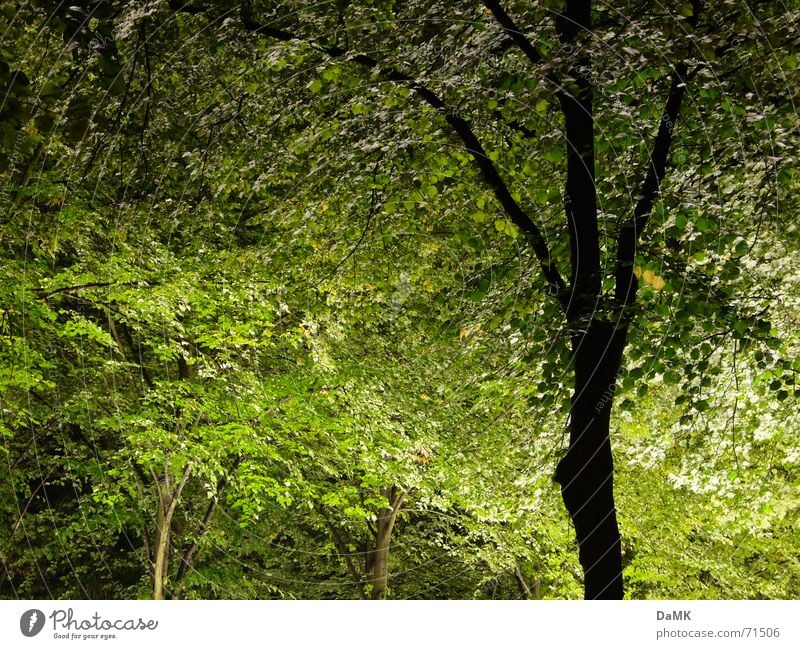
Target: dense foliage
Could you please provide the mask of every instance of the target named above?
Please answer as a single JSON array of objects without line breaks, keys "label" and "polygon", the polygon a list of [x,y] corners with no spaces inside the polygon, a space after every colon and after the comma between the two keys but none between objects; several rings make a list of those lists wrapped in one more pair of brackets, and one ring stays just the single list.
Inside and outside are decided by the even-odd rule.
[{"label": "dense foliage", "polygon": [[797,442],[800,286],[798,62],[798,3],[737,0],[599,3],[557,0],[451,3],[410,0],[223,2],[0,2],[0,521],[0,596],[23,598],[580,598],[584,580],[573,527],[555,478],[580,409],[575,340],[588,331],[624,331],[616,387],[599,389],[590,410],[610,418],[624,583],[631,598],[790,598],[800,596],[800,447]]}]

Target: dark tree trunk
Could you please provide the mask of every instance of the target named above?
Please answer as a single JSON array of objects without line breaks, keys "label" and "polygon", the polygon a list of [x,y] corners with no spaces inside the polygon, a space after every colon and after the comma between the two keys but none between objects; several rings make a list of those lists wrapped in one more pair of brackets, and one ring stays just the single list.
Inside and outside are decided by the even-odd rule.
[{"label": "dark tree trunk", "polygon": [[623,595],[621,549],[613,492],[613,464],[609,433],[609,423],[617,374],[620,367],[627,334],[626,327],[593,320],[584,331],[574,335],[572,342],[575,380],[570,422],[570,445],[567,453],[557,466],[556,479],[560,484],[564,502],[574,524],[579,545],[579,559],[584,571],[585,599],[621,599]]}]

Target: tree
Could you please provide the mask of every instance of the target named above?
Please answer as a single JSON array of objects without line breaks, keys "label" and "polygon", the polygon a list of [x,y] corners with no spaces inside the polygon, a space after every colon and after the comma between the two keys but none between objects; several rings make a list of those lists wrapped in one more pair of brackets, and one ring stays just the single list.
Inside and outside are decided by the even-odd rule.
[{"label": "tree", "polygon": [[[725,91],[737,94],[742,85],[733,76],[741,64],[739,58],[759,49],[764,41],[751,36],[746,23],[741,23],[743,8],[734,6],[702,23],[703,3],[677,3],[667,20],[653,18],[652,7],[639,5],[622,13],[625,26],[619,26],[619,16],[594,14],[590,1],[568,2],[555,14],[554,29],[559,45],[549,59],[529,40],[499,2],[485,2],[505,38],[494,48],[502,52],[513,44],[531,64],[543,68],[544,107],[548,96],[557,99],[563,120],[566,153],[552,155],[567,162],[563,199],[567,228],[557,247],[569,250],[569,274],[566,282],[559,271],[559,252],[550,250],[541,231],[515,197],[466,117],[467,109],[451,110],[446,96],[441,96],[413,75],[359,52],[357,35],[349,34],[344,10],[339,17],[343,26],[332,40],[345,39],[350,49],[330,44],[331,14],[300,14],[322,38],[306,40],[328,57],[343,58],[372,72],[376,80],[406,86],[441,116],[469,155],[509,222],[523,233],[541,267],[549,291],[561,305],[569,334],[575,376],[570,417],[570,445],[556,472],[566,506],[576,527],[588,598],[622,596],[622,563],[613,494],[613,467],[609,433],[611,407],[638,292],[638,280],[635,271],[639,241],[661,193],[680,114],[690,81],[714,77]],[[615,29],[632,30],[630,56],[648,62],[655,52],[671,52],[672,59],[666,75],[656,68],[653,77],[670,81],[653,144],[646,149],[640,189],[633,193],[629,210],[614,194],[617,176],[631,177],[630,172],[612,163],[608,185],[595,177],[595,98],[599,84],[591,78],[598,57],[593,51],[601,36],[616,37]],[[424,49],[437,35],[452,38],[453,30],[443,29],[448,10],[435,11],[422,4],[384,9],[391,18],[427,14],[418,35]],[[623,91],[632,75],[638,83],[644,76],[628,72],[603,80],[604,98],[623,105],[643,104],[640,114],[652,114],[653,95],[643,101]],[[279,26],[283,22],[256,23],[252,6],[243,13],[245,29],[286,42],[303,41],[299,33]],[[783,35],[792,18],[759,5],[785,57],[790,43]],[[402,61],[396,36],[376,27],[369,36],[389,51],[388,61],[399,58],[407,69],[416,60]],[[623,214],[612,214],[602,236],[599,224],[598,187],[613,197],[605,205]],[[773,83],[769,76],[750,80],[756,85]],[[308,86],[316,94],[324,83],[316,79]],[[550,9],[548,4],[533,14],[534,21]],[[507,103],[500,110],[500,121],[507,121]],[[721,60],[712,67],[705,60],[708,56]],[[619,113],[607,120],[618,128]],[[495,111],[499,101],[493,98],[488,103]],[[664,282],[649,282],[659,291]],[[602,263],[604,250],[611,263]],[[448,70],[446,61],[436,72]],[[720,24],[728,27],[715,35]]]},{"label": "tree", "polygon": [[[31,230],[5,229],[18,264],[30,244],[38,261],[36,299],[60,300],[61,318],[73,321],[65,336],[124,351],[142,375],[157,359],[187,372],[187,352],[203,334],[208,356],[237,367],[237,388],[252,385],[278,352],[248,327],[274,320],[259,308],[240,310],[215,290],[197,301],[218,303],[190,327],[180,313],[181,295],[192,288],[164,277],[157,266],[174,258],[174,272],[198,279],[214,276],[214,264],[239,264],[281,296],[295,319],[286,334],[298,346],[331,350],[324,340],[374,350],[359,361],[390,373],[380,355],[429,349],[438,327],[446,331],[443,357],[462,344],[507,346],[514,368],[497,383],[497,400],[522,410],[531,401],[569,418],[570,440],[555,473],[575,528],[587,597],[621,597],[623,556],[616,516],[610,431],[614,403],[638,411],[653,384],[677,385],[682,425],[689,426],[709,410],[708,386],[729,364],[721,359],[731,343],[735,368],[752,361],[771,374],[768,394],[785,401],[793,388],[793,342],[780,320],[771,278],[789,277],[766,257],[777,238],[796,244],[796,228],[766,232],[774,217],[795,207],[797,119],[783,77],[797,70],[792,49],[797,8],[732,2],[714,8],[698,2],[632,3],[610,9],[584,1],[477,4],[464,8],[416,2],[342,2],[334,9],[298,3],[144,3],[134,10],[123,3],[34,3],[12,24],[24,43],[41,17],[64,37],[70,58],[46,48],[37,67],[50,66],[50,79],[5,69],[4,147],[10,154],[13,218],[35,213]],[[242,506],[279,497],[318,502],[353,487],[347,462],[376,471],[367,458],[343,458],[328,448],[334,478],[304,473],[302,444],[287,444],[276,458],[263,449],[263,421],[252,437],[264,465],[274,460],[284,468],[260,473],[251,462],[237,468],[252,497],[233,499]],[[206,392],[170,375],[133,400],[129,416],[137,421],[154,407],[165,420],[138,440],[153,453],[139,468],[157,470],[181,410],[211,397],[221,420],[206,424],[197,405],[198,452],[208,453],[223,418],[250,426],[254,416],[233,416],[231,391]],[[320,445],[315,433],[348,411],[323,399],[308,411],[295,394],[287,434]],[[187,454],[153,481],[161,501],[176,503],[174,487],[198,459]],[[345,385],[359,374],[341,358],[328,375],[287,369],[285,378],[312,387],[309,376]],[[138,256],[124,257],[126,238],[163,253],[144,278]],[[391,472],[369,488],[407,492],[405,480],[425,471]],[[145,309],[124,286],[129,281],[162,298],[162,310]],[[430,296],[413,310],[426,321],[414,339],[415,322],[401,307],[407,294]],[[272,298],[233,271],[225,280],[261,302]],[[114,323],[114,308],[134,331],[132,346]],[[389,392],[419,409],[412,386]],[[24,352],[48,369],[42,341]],[[451,498],[439,505],[464,512],[480,507]],[[470,294],[474,312],[447,297],[453,291]],[[22,47],[13,53],[21,68],[38,69]],[[163,330],[130,323],[155,319],[164,324],[167,342],[158,342]],[[389,398],[372,409],[350,403],[388,420]],[[369,508],[351,512],[357,527],[375,513]],[[23,380],[14,411],[28,414]],[[506,561],[525,591],[525,575],[514,559]],[[497,354],[476,355],[462,377]],[[270,361],[229,349],[259,347]],[[105,234],[97,243],[84,234],[100,223]],[[64,184],[78,188],[64,210]],[[349,307],[364,310],[356,321],[340,314]],[[277,484],[293,474],[292,497]],[[404,442],[397,450],[407,460],[416,450]],[[113,300],[101,297],[105,283],[113,285]],[[740,272],[748,261],[766,273]],[[75,299],[65,286],[88,288]],[[126,213],[116,224],[101,213]],[[140,209],[150,215],[146,228],[137,219]],[[39,336],[51,326],[45,309]],[[205,268],[192,266],[212,249]],[[101,371],[94,392],[112,374]],[[261,263],[275,278],[251,270]],[[79,354],[61,359],[77,368]],[[14,340],[29,345],[17,325]],[[389,337],[388,351],[374,341]]]}]

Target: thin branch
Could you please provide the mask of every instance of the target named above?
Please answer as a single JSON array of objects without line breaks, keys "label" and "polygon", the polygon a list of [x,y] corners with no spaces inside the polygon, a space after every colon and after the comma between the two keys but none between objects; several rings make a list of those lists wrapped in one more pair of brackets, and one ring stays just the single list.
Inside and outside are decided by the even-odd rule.
[{"label": "thin branch", "polygon": [[155,471],[151,466],[150,471],[150,476],[155,484],[156,490],[159,500],[159,505],[160,507],[162,489],[161,488],[161,482],[158,476]]},{"label": "thin branch", "polygon": [[[649,219],[654,204],[660,192],[661,183],[665,175],[668,155],[673,139],[674,131],[685,94],[688,69],[688,65],[685,60],[678,63],[673,70],[667,101],[648,163],[648,168],[638,201],[630,219],[621,229],[617,238],[617,252],[615,297],[619,306],[624,307],[634,302],[638,288],[638,282],[633,273],[634,263],[638,239]],[[694,28],[697,24],[703,0],[692,0],[693,13],[687,22]]]},{"label": "thin branch", "polygon": [[22,523],[23,519],[37,494],[40,490],[44,488],[47,480],[52,474],[52,470],[47,476],[41,479],[36,487],[21,510],[18,519],[11,532],[12,541],[18,529]]},{"label": "thin branch", "polygon": [[[543,234],[530,217],[516,201],[472,129],[470,123],[455,111],[449,108],[442,98],[422,84],[398,70],[381,66],[377,60],[365,54],[349,55],[349,50],[336,46],[328,46],[285,30],[257,22],[253,17],[251,2],[241,4],[240,13],[241,23],[247,31],[284,42],[296,41],[305,43],[316,50],[334,58],[342,58],[371,70],[382,80],[406,86],[443,117],[451,127],[475,162],[484,180],[491,189],[509,219],[519,228],[534,251],[551,294],[566,308],[569,303],[567,287],[551,255]],[[207,10],[206,6],[199,4],[186,4],[178,0],[170,0],[169,5],[173,11],[197,14]],[[223,13],[223,17],[232,14],[230,9]]]},{"label": "thin branch", "polygon": [[82,175],[81,182],[85,180],[87,175],[93,166],[107,138],[113,129],[119,129],[122,117],[127,104],[133,79],[135,76],[138,60],[138,54],[143,38],[144,32],[140,28],[134,51],[133,61],[130,72],[127,79],[123,95],[120,101],[112,126],[105,130],[94,147],[86,164]]},{"label": "thin branch", "polygon": [[164,460],[164,471],[165,491],[168,496],[171,494],[171,481],[169,471],[169,455],[165,453]]},{"label": "thin branch", "polygon": [[30,449],[36,442],[38,438],[34,432],[31,437],[30,441],[26,444],[24,449],[20,453],[18,457],[12,466],[10,472],[13,473],[18,467],[21,462],[25,457],[25,456]]},{"label": "thin branch", "polygon": [[530,217],[517,202],[477,137],[468,121],[449,107],[444,100],[431,90],[411,77],[395,69],[382,66],[377,60],[366,54],[349,55],[348,51],[339,47],[326,46],[284,30],[257,23],[253,18],[249,6],[244,4],[241,11],[242,23],[248,31],[273,38],[283,42],[294,41],[303,42],[332,58],[342,58],[366,68],[383,80],[407,87],[444,118],[459,138],[467,152],[471,155],[485,181],[510,220],[519,228],[534,251],[550,291],[566,309],[569,300],[565,283],[558,270],[542,233]]},{"label": "thin branch", "polygon": [[174,513],[183,490],[191,474],[194,463],[194,461],[190,461],[185,470],[180,483],[175,491],[171,496],[171,500],[169,509],[167,513],[168,517],[167,520],[170,521]]},{"label": "thin branch", "polygon": [[549,248],[541,232],[530,217],[516,201],[471,127],[470,123],[459,114],[451,110],[441,98],[429,89],[399,71],[381,67],[377,61],[366,55],[353,56],[350,60],[373,70],[385,80],[407,86],[443,117],[457,135],[477,166],[483,179],[492,191],[509,219],[517,226],[533,249],[550,290],[565,308],[568,303],[567,287],[551,256]]},{"label": "thin branch", "polygon": [[[334,276],[355,253],[362,244],[371,226],[373,218],[377,209],[377,191],[374,187],[371,191],[370,202],[364,227],[359,237],[348,253],[337,265],[333,270],[324,277],[322,282]],[[374,183],[379,167],[380,157],[373,168],[373,181]]]},{"label": "thin branch", "polygon": [[364,580],[356,568],[351,555],[339,532],[327,514],[323,506],[320,510],[327,528],[330,532],[339,553],[343,558],[362,599],[366,599],[366,594]]},{"label": "thin branch", "polygon": [[520,30],[515,23],[505,11],[499,2],[495,0],[485,0],[483,4],[489,9],[504,31],[509,37],[513,43],[517,45],[526,56],[532,64],[539,64],[543,58],[543,56]]},{"label": "thin branch", "polygon": [[90,288],[114,286],[134,286],[138,284],[138,282],[127,282],[119,284],[116,282],[91,282],[86,284],[64,287],[48,291],[46,291],[42,288],[33,289],[36,296],[41,299],[46,299],[54,295],[75,290]]},{"label": "thin branch", "polygon": [[399,495],[395,496],[392,505],[392,509],[391,516],[396,517],[407,495],[407,492],[400,492]]},{"label": "thin branch", "polygon": [[154,565],[154,557],[151,545],[149,541],[149,533],[145,524],[144,526],[143,524],[141,533],[142,533],[143,542],[148,562],[150,568],[151,576],[153,571]]},{"label": "thin branch", "polygon": [[[70,288],[63,288],[52,292],[52,294],[59,293],[67,300],[71,309],[78,310],[78,306],[89,310],[99,318],[106,319],[113,322],[114,330],[119,332],[129,348],[132,356],[131,362],[137,365],[140,371],[142,379],[149,389],[153,389],[154,384],[145,366],[141,351],[136,344],[129,326],[121,320],[113,320],[110,315],[112,311],[125,318],[125,314],[111,304],[102,302],[94,302],[80,296],[69,293]],[[42,289],[35,289],[34,294],[46,300],[46,296],[41,296],[35,292]],[[104,307],[107,311],[102,311],[98,305]],[[86,285],[73,288],[87,288]],[[119,346],[120,341],[115,338]]]},{"label": "thin branch", "polygon": [[221,479],[217,485],[216,493],[209,503],[202,521],[199,527],[195,538],[190,545],[185,551],[180,562],[175,581],[176,586],[173,597],[177,599],[183,591],[184,586],[183,581],[193,558],[199,546],[199,542],[207,530],[216,507],[229,480],[230,475],[234,473],[243,460],[243,456],[238,456],[233,463],[226,476]]},{"label": "thin branch", "polygon": [[514,568],[514,575],[524,594],[526,599],[530,600],[534,598],[532,592],[525,579],[522,573],[518,561]]},{"label": "thin branch", "polygon": [[737,356],[739,349],[739,345],[738,340],[734,340],[732,366],[735,384],[735,389],[734,400],[731,417],[731,432],[732,450],[737,472],[740,471],[740,466],[738,454],[736,448],[736,420],[738,407],[739,391],[739,381],[737,365]]}]

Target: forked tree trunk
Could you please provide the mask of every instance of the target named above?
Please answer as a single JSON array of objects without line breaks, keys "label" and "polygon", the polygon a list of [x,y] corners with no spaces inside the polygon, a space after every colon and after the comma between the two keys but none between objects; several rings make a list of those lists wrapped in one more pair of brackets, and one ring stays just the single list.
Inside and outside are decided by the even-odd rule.
[{"label": "forked tree trunk", "polygon": [[380,490],[387,499],[389,506],[378,510],[375,549],[372,556],[370,581],[372,585],[371,597],[375,600],[385,599],[388,587],[388,564],[392,533],[396,519],[404,498],[405,494],[395,487]]},{"label": "forked tree trunk", "polygon": [[609,433],[610,415],[618,372],[620,368],[627,332],[625,327],[593,320],[584,331],[573,336],[572,344],[575,378],[570,421],[570,443],[568,451],[557,467],[556,479],[560,484],[564,502],[574,524],[579,548],[579,560],[584,570],[585,599],[621,599],[623,595],[621,549],[613,492],[613,464]]},{"label": "forked tree trunk", "polygon": [[172,523],[177,506],[184,488],[192,472],[193,462],[189,462],[179,483],[175,489],[171,491],[168,468],[165,466],[163,481],[153,473],[154,482],[158,496],[158,500],[153,559],[153,599],[162,600],[166,598],[165,587],[169,571],[169,565]]}]

